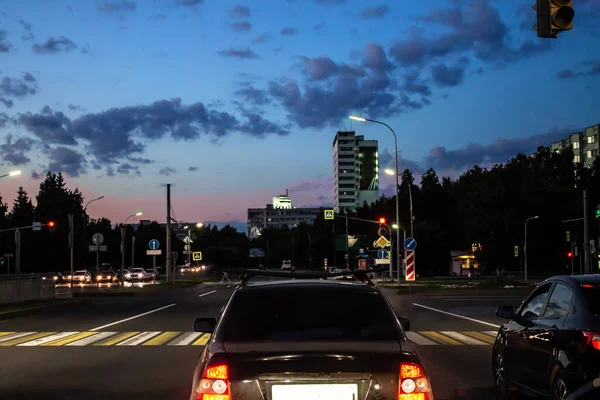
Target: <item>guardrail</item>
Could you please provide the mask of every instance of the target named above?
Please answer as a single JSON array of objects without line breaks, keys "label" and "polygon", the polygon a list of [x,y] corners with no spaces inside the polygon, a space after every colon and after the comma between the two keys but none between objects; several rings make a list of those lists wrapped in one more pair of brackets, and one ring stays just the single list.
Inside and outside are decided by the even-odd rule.
[{"label": "guardrail", "polygon": [[29,301],[55,298],[55,286],[52,280],[43,280],[39,274],[21,274],[19,275],[4,275],[0,276],[0,304],[6,304]]}]

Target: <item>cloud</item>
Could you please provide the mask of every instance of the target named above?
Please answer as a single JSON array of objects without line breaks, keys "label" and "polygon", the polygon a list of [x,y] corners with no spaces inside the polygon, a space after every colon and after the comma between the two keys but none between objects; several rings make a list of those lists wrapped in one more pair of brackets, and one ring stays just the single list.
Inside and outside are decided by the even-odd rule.
[{"label": "cloud", "polygon": [[165,176],[169,176],[178,172],[177,170],[170,167],[165,167],[161,169],[160,168],[159,174]]},{"label": "cloud", "polygon": [[13,47],[11,43],[6,40],[7,35],[8,37],[8,32],[5,30],[0,29],[0,53],[7,52],[9,52]]},{"label": "cloud", "polygon": [[53,54],[61,52],[66,52],[74,50],[78,48],[78,47],[74,42],[67,38],[63,36],[59,37],[60,38],[49,37],[45,43],[41,44],[37,43],[32,46],[32,50],[36,53],[41,54]]},{"label": "cloud", "polygon": [[190,166],[189,168],[188,166],[188,171],[192,172],[200,170],[199,169],[199,168],[195,166]]},{"label": "cloud", "polygon": [[525,138],[509,139],[498,139],[490,145],[484,145],[476,143],[469,143],[464,148],[453,150],[449,150],[444,147],[435,147],[431,149],[429,155],[425,157],[424,161],[427,167],[431,167],[435,169],[459,169],[469,168],[477,164],[487,164],[502,163],[507,161],[514,157],[519,153],[528,154],[533,152],[540,146],[547,146],[556,141],[564,139],[573,132],[578,130],[570,128],[563,128],[559,129],[554,129],[546,133],[534,135]]},{"label": "cloud", "polygon": [[248,17],[251,15],[251,11],[249,7],[248,6],[236,5],[229,10],[229,15],[232,17],[237,17],[241,18]]},{"label": "cloud", "polygon": [[246,102],[256,105],[263,105],[270,104],[271,100],[268,95],[268,92],[264,90],[260,90],[249,84],[244,86],[233,94],[242,98]]},{"label": "cloud", "polygon": [[76,104],[69,104],[68,107],[69,110],[76,111],[81,111],[81,106]]},{"label": "cloud", "polygon": [[389,6],[384,4],[377,6],[369,6],[362,9],[359,16],[363,19],[373,19],[382,18],[386,16],[390,11]]},{"label": "cloud", "polygon": [[43,178],[43,175],[39,174],[37,171],[33,170],[31,172],[31,178],[37,180],[39,180]]},{"label": "cloud", "polygon": [[203,4],[204,0],[175,0],[175,5],[185,7],[192,7],[197,6]]},{"label": "cloud", "polygon": [[110,109],[103,112],[85,114],[72,120],[60,111],[53,111],[48,105],[38,114],[26,113],[19,116],[19,124],[47,145],[79,146],[91,160],[106,167],[126,160],[143,164],[148,163],[138,156],[145,150],[145,142],[160,139],[168,135],[175,140],[196,140],[203,134],[218,139],[234,132],[240,132],[257,137],[263,137],[267,134],[284,134],[287,130],[263,118],[257,118],[250,114],[244,115],[247,120],[241,122],[233,115],[206,107],[203,103],[199,102],[188,105],[183,105],[181,99],[161,100],[147,105],[140,105]]},{"label": "cloud", "polygon": [[600,75],[600,60],[596,60],[594,61],[585,61],[570,69],[563,69],[557,73],[557,77],[563,79],[568,79],[593,76]]},{"label": "cloud", "polygon": [[144,158],[140,157],[128,157],[128,160],[134,163],[146,165],[153,164],[154,162],[154,160]]},{"label": "cloud", "polygon": [[135,166],[128,163],[121,163],[117,168],[117,173],[124,175],[127,175],[134,174],[138,176],[142,176],[138,166]]},{"label": "cloud", "polygon": [[[425,170],[418,162],[404,158],[398,153],[398,171],[402,171],[408,169],[414,173],[419,173]],[[379,165],[383,168],[380,168],[384,170],[387,168],[393,169],[395,160],[394,161],[393,149],[390,151],[387,147],[379,154]]]},{"label": "cloud", "polygon": [[19,20],[18,23],[23,26],[24,30],[24,32],[21,38],[24,40],[30,40],[34,38],[34,36],[32,30],[32,24],[23,20]]},{"label": "cloud", "polygon": [[294,28],[290,27],[285,27],[281,29],[280,34],[282,36],[290,36],[294,35],[298,33],[298,30]]},{"label": "cloud", "polygon": [[432,76],[435,82],[442,86],[454,86],[458,85],[463,82],[464,74],[464,67],[459,66],[449,67],[444,64],[437,64],[432,67]]},{"label": "cloud", "polygon": [[260,44],[267,43],[273,40],[273,39],[272,35],[268,32],[265,33],[259,36],[252,41],[253,44]]},{"label": "cloud", "polygon": [[387,56],[384,49],[379,45],[375,43],[368,43],[365,47],[363,51],[364,56],[363,61],[364,66],[373,70],[377,72],[383,72],[388,71],[393,69],[394,67],[392,63],[388,61]]},{"label": "cloud", "polygon": [[28,96],[36,94],[38,90],[35,77],[30,72],[24,72],[22,78],[15,78],[5,77],[0,80],[0,100],[6,107],[11,108],[14,104],[13,99],[22,99]]},{"label": "cloud", "polygon": [[326,21],[323,21],[319,23],[314,26],[313,29],[316,31],[320,31],[324,28],[326,23],[324,22]]},{"label": "cloud", "polygon": [[0,159],[11,165],[22,165],[27,163],[31,160],[26,154],[30,151],[35,143],[35,140],[25,137],[20,137],[13,141],[13,135],[10,134],[5,137],[5,143],[0,145]]},{"label": "cloud", "polygon": [[247,21],[241,21],[243,22],[239,22],[233,23],[229,25],[232,30],[238,32],[247,32],[251,31],[252,27],[251,23]]},{"label": "cloud", "polygon": [[114,0],[96,0],[96,6],[97,10],[105,14],[110,15],[124,13],[131,13],[136,11],[137,5],[135,1],[121,0],[122,1]]},{"label": "cloud", "polygon": [[231,49],[220,51],[219,54],[224,57],[228,57],[242,59],[254,59],[261,58],[254,51],[249,48],[240,48],[236,49],[232,48]]},{"label": "cloud", "polygon": [[62,146],[51,148],[46,152],[50,161],[47,169],[52,172],[65,172],[73,177],[78,177],[80,174],[85,172],[86,160],[82,154],[69,148]]}]

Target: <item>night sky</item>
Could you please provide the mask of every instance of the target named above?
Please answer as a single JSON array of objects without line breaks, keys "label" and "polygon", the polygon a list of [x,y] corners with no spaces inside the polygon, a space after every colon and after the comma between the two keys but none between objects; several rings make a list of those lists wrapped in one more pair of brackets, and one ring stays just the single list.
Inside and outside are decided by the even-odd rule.
[{"label": "night sky", "polygon": [[[117,223],[139,208],[147,219],[165,220],[165,183],[173,183],[173,204],[177,219],[195,221],[244,222],[247,207],[260,207],[288,188],[296,206],[318,206],[332,202],[332,142],[336,130],[352,129],[380,143],[380,168],[393,167],[393,139],[383,126],[349,121],[349,114],[385,121],[397,131],[401,169],[410,168],[417,175],[432,166],[441,175],[456,177],[474,164],[490,166],[565,137],[570,133],[600,123],[600,24],[600,0],[575,0],[575,27],[557,40],[536,38],[532,0],[491,1],[475,0],[368,1],[364,0],[259,0],[242,2],[223,0],[69,0],[0,0],[0,172],[21,169],[24,175],[0,180],[0,195],[11,204],[20,184],[34,196],[46,171],[63,172],[70,187],[80,187],[87,200],[104,194],[105,198],[87,209],[92,217],[106,216]],[[382,192],[391,193],[392,177],[381,175]]]}]

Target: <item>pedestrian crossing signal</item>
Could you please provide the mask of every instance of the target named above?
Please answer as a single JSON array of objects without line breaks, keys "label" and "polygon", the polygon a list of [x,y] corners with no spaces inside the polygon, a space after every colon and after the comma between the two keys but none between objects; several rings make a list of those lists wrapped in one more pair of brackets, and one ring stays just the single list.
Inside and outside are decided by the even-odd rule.
[{"label": "pedestrian crossing signal", "polygon": [[333,220],[334,218],[334,210],[324,210],[324,219],[327,220]]},{"label": "pedestrian crossing signal", "polygon": [[193,261],[201,261],[202,259],[202,252],[194,252],[193,251],[192,256]]}]

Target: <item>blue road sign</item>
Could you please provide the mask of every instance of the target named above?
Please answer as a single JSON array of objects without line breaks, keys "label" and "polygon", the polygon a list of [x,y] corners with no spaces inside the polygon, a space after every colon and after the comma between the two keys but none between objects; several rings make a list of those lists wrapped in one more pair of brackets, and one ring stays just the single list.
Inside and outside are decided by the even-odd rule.
[{"label": "blue road sign", "polygon": [[152,239],[149,243],[149,248],[152,250],[157,250],[159,247],[159,241],[155,239]]},{"label": "blue road sign", "polygon": [[389,252],[387,250],[381,249],[380,249],[377,254],[380,259],[388,259],[389,257]]},{"label": "blue road sign", "polygon": [[411,237],[408,238],[404,240],[404,248],[408,250],[415,250],[416,246],[417,248],[417,243],[415,239]]}]

